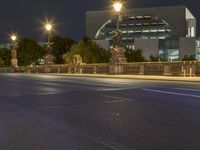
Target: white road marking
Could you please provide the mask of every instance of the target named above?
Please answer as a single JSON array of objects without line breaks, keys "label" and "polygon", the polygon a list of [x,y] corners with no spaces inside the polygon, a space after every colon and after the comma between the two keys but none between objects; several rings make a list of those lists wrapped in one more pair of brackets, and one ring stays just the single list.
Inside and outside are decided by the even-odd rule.
[{"label": "white road marking", "polygon": [[103,101],[106,102],[115,102],[113,103],[118,102],[130,101],[134,101],[134,99],[132,98],[122,97],[109,95],[102,95],[107,98],[117,99],[119,100],[117,100]]},{"label": "white road marking", "polygon": [[173,88],[173,89],[185,91],[189,91],[200,92],[200,90],[196,89],[183,88]]},{"label": "white road marking", "polygon": [[147,91],[152,92],[161,93],[173,95],[185,96],[190,97],[200,98],[200,95],[187,94],[174,92],[164,91],[160,90],[150,89],[143,88],[141,89]]}]

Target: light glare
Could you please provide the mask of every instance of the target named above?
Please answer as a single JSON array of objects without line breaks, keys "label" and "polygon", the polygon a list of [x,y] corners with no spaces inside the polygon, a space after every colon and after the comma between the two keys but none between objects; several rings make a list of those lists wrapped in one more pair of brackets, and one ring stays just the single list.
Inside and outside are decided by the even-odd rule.
[{"label": "light glare", "polygon": [[122,7],[122,3],[120,2],[115,2],[113,6],[116,12],[120,12]]},{"label": "light glare", "polygon": [[17,37],[16,35],[12,35],[11,38],[12,41],[14,41],[18,38]]},{"label": "light glare", "polygon": [[50,32],[52,28],[52,25],[50,24],[46,24],[45,26],[46,30]]}]

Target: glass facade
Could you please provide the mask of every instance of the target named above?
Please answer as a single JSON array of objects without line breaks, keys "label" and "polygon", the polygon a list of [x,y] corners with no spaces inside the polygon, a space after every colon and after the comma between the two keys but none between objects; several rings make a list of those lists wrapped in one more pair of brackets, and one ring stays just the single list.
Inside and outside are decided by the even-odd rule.
[{"label": "glass facade", "polygon": [[[145,39],[166,39],[170,37],[171,37],[171,31],[170,27],[168,23],[162,19],[156,16],[121,16],[120,19],[120,30],[122,31],[123,35],[122,39],[124,43],[127,47],[132,47],[134,40],[134,38]],[[112,45],[112,40],[113,32],[116,28],[117,21],[115,17],[114,19],[110,20],[103,25],[98,31],[96,34],[95,39],[105,40],[109,40],[110,42],[111,47]]]},{"label": "glass facade", "polygon": [[197,40],[196,43],[196,59],[199,60],[200,60],[200,40]]},{"label": "glass facade", "polygon": [[160,40],[159,43],[159,52],[160,60],[163,61],[175,61],[179,60],[179,41],[177,40]]}]

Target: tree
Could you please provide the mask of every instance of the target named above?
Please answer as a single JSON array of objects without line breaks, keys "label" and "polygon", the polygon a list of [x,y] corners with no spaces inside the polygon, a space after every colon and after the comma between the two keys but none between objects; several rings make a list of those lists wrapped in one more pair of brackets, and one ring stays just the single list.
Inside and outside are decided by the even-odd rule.
[{"label": "tree", "polygon": [[189,55],[191,56],[185,55],[184,54],[184,59],[183,57],[182,61],[192,61],[196,60],[195,55]]},{"label": "tree", "polygon": [[151,55],[149,57],[149,61],[154,62],[158,62],[159,60],[159,56],[155,56]]},{"label": "tree", "polygon": [[145,60],[145,58],[144,57],[141,49],[134,50],[127,48],[126,49],[125,55],[126,57],[128,62],[144,62]]},{"label": "tree", "polygon": [[24,66],[29,65],[33,63],[37,63],[37,60],[43,57],[45,53],[45,51],[44,47],[40,46],[37,42],[36,40],[28,38],[23,38],[23,40],[22,38],[18,44],[17,53],[18,57],[18,61],[19,65]]},{"label": "tree", "polygon": [[108,63],[111,56],[111,55],[110,51],[108,51],[102,48],[97,44],[87,37],[86,37],[81,40],[81,41],[76,44],[72,45],[70,52],[65,53],[63,57],[64,58],[66,63],[72,63],[73,56],[79,54],[81,56],[84,63]]},{"label": "tree", "polygon": [[0,67],[4,67],[4,61],[0,56]]},{"label": "tree", "polygon": [[55,58],[54,62],[58,64],[62,64],[64,63],[63,54],[65,54],[65,53],[70,51],[71,46],[76,43],[75,41],[69,38],[59,36],[55,36],[52,38],[53,46],[52,48],[53,54]]},{"label": "tree", "polygon": [[3,66],[7,67],[10,66],[11,54],[11,50],[6,48],[0,48],[0,57],[4,63],[3,62]]}]

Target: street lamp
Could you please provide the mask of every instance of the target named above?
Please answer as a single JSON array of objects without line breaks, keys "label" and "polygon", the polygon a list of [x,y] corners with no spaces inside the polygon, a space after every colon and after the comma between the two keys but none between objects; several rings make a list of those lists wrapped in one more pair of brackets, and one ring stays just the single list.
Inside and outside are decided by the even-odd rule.
[{"label": "street lamp", "polygon": [[52,44],[50,40],[52,29],[53,31],[53,25],[51,23],[47,22],[44,26],[46,31],[47,31],[48,35],[47,48],[47,52],[45,56],[44,57],[44,64],[53,64],[54,57],[52,53],[52,46],[53,42]]},{"label": "street lamp", "polygon": [[17,36],[13,34],[14,35],[11,35],[12,44],[13,46],[13,50],[15,50],[15,46],[17,38]]},{"label": "street lamp", "polygon": [[117,20],[116,22],[117,26],[116,30],[113,31],[114,35],[113,36],[113,44],[114,46],[112,47],[123,47],[122,35],[122,31],[120,29],[120,13],[123,6],[123,0],[114,0],[113,5],[113,7],[115,11],[117,14]]},{"label": "street lamp", "polygon": [[16,35],[12,35],[11,38],[11,40],[15,42],[17,38],[17,36]]},{"label": "street lamp", "polygon": [[113,44],[113,48],[111,50],[111,54],[112,54],[110,59],[111,69],[110,73],[113,74],[119,74],[123,72],[123,68],[122,70],[120,64],[126,63],[127,61],[126,56],[125,58],[125,53],[126,51],[123,44],[122,37],[123,35],[121,30],[120,29],[120,13],[123,6],[123,1],[125,0],[113,0],[113,7],[115,11],[117,14],[117,28],[112,32],[114,33],[112,38]]},{"label": "street lamp", "polygon": [[113,5],[114,9],[117,13],[117,30],[119,30],[119,19],[121,10],[123,6],[123,4],[121,0],[116,0],[118,1],[115,1]]},{"label": "street lamp", "polygon": [[52,28],[52,24],[48,23],[45,25],[45,28],[48,33],[48,44],[50,44],[50,37]]},{"label": "street lamp", "polygon": [[12,36],[11,34],[11,38],[10,36],[12,43],[12,47],[13,45],[11,52],[11,58],[12,56],[11,61],[11,66],[17,68],[18,66],[17,54],[16,47],[15,49],[17,37],[14,33]]}]

